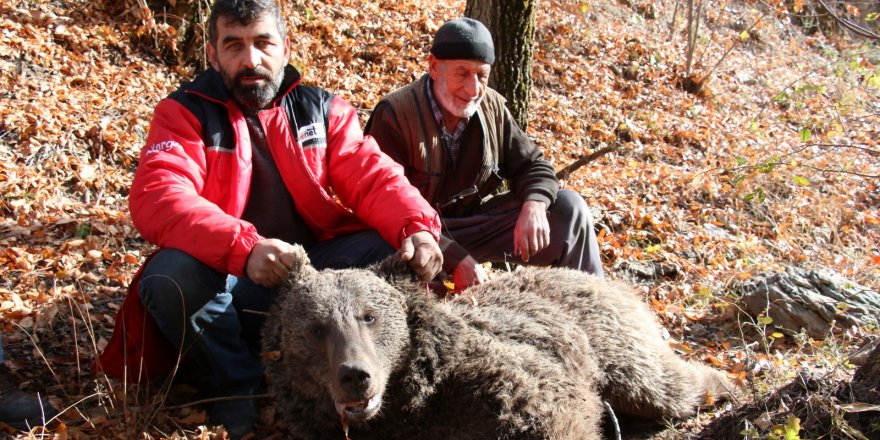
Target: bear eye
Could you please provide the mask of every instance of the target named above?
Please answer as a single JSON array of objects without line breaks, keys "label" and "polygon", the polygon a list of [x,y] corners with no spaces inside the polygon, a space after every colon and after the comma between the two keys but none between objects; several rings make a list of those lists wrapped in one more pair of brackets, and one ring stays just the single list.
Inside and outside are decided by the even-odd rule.
[{"label": "bear eye", "polygon": [[367,324],[371,324],[375,322],[376,320],[375,316],[373,314],[369,313],[368,313],[363,316],[363,322]]},{"label": "bear eye", "polygon": [[310,333],[314,338],[321,339],[325,337],[327,332],[326,331],[325,327],[324,327],[320,325],[315,325],[310,328]]}]

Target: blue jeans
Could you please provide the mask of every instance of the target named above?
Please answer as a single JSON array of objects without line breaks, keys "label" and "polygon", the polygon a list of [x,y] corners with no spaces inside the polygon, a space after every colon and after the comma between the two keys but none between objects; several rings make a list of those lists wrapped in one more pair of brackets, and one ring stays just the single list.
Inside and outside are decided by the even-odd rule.
[{"label": "blue jeans", "polygon": [[[245,277],[236,277],[216,271],[188,254],[176,249],[162,249],[150,260],[143,273],[138,287],[141,301],[165,335],[180,352],[208,374],[211,388],[219,395],[235,395],[252,393],[262,381],[263,371],[260,355],[260,330],[264,321],[264,313],[271,306],[278,289],[259,286]],[[319,269],[332,268],[363,267],[381,260],[395,252],[375,231],[365,231],[316,243],[308,252],[312,265]]]}]

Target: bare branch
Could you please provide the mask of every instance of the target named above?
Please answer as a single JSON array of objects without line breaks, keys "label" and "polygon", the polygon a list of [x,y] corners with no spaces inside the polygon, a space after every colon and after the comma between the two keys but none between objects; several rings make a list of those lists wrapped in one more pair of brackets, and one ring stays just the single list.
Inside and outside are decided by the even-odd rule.
[{"label": "bare branch", "polygon": [[850,149],[859,150],[869,154],[874,157],[880,157],[880,150],[878,150],[859,145],[835,144],[816,143],[812,144],[805,144],[806,147],[815,147],[841,149]]},{"label": "bare branch", "polygon": [[618,149],[620,145],[613,145],[598,150],[586,156],[583,156],[557,172],[556,175],[557,179],[564,180],[568,178],[571,174],[585,165],[603,156],[608,153]]},{"label": "bare branch", "polygon": [[670,39],[674,37],[676,28],[676,22],[681,0],[676,0],[674,6],[671,19],[669,25]]},{"label": "bare branch", "polygon": [[[801,163],[797,163],[796,167],[817,171],[815,172],[825,173],[846,174],[865,178],[876,179],[880,179],[880,175],[872,175],[844,169],[821,168]],[[729,171],[736,172],[761,169],[768,167],[776,167],[788,165],[792,163],[778,160],[775,161],[752,165],[743,165],[729,168]]]},{"label": "bare branch", "polygon": [[[705,73],[703,77],[705,81],[709,80],[714,72],[737,45],[734,41],[727,49],[724,53],[710,69]],[[768,12],[769,11],[765,11],[762,15],[755,20],[744,32],[749,33],[767,16]]]},{"label": "bare branch", "polygon": [[860,36],[874,40],[880,40],[880,35],[849,20],[848,19],[837,14],[835,10],[830,7],[824,0],[817,0],[839,24]]},{"label": "bare branch", "polygon": [[821,168],[803,164],[799,165],[799,166],[819,172],[824,173],[846,174],[865,178],[880,179],[880,175],[873,175],[861,173],[849,170],[841,169],[835,169]]}]

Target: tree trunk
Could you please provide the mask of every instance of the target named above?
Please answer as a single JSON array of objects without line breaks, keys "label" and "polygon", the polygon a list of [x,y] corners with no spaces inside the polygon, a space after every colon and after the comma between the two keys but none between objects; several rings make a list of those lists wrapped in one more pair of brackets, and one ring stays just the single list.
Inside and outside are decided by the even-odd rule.
[{"label": "tree trunk", "polygon": [[535,27],[535,8],[536,0],[511,1],[507,0],[468,0],[465,10],[465,16],[481,21],[489,30],[493,37],[496,58],[490,77],[489,85],[503,95],[507,100],[508,108],[521,128],[527,129],[531,81],[532,55]]},{"label": "tree trunk", "polygon": [[137,29],[131,36],[134,44],[146,52],[155,56],[168,66],[186,66],[193,67],[198,71],[208,67],[204,48],[207,30],[206,25],[211,2],[207,0],[136,0],[108,1],[104,0],[104,5],[108,14],[118,17],[122,20],[130,20],[137,24]]}]

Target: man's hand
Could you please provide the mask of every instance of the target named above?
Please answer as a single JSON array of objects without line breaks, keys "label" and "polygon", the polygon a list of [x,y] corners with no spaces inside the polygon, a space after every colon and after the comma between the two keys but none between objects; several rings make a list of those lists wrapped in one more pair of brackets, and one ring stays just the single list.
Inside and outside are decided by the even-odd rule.
[{"label": "man's hand", "polygon": [[460,293],[466,288],[483,283],[488,281],[488,275],[483,266],[468,254],[453,270],[452,275],[456,293]]},{"label": "man's hand", "polygon": [[524,263],[528,261],[530,256],[534,255],[549,245],[550,239],[550,230],[546,210],[546,205],[543,201],[528,200],[524,202],[514,230],[514,255],[520,255]]},{"label": "man's hand", "polygon": [[402,261],[407,261],[422,281],[430,281],[441,271],[443,259],[442,253],[437,242],[429,232],[425,231],[420,231],[404,239],[398,252]]},{"label": "man's hand", "polygon": [[274,287],[281,283],[288,275],[288,270],[295,262],[296,255],[293,245],[278,239],[265,239],[256,243],[251,251],[246,264],[246,274],[248,278],[258,285],[265,287]]}]

